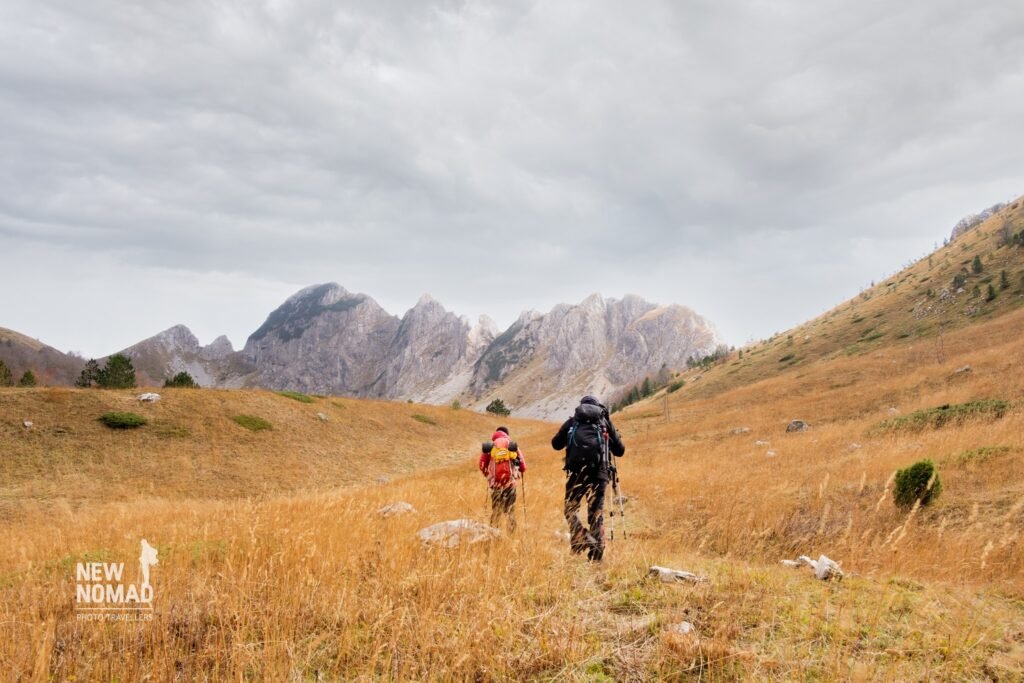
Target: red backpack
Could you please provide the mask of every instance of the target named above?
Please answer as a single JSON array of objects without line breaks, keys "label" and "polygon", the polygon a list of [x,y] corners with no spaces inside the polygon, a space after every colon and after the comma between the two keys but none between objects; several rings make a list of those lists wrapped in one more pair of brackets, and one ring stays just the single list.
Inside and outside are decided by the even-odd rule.
[{"label": "red backpack", "polygon": [[488,473],[488,479],[491,487],[504,488],[514,485],[518,469],[515,462],[518,457],[517,444],[506,437],[495,439],[491,444],[491,448],[488,450],[485,443],[484,451],[490,455],[490,463]]}]

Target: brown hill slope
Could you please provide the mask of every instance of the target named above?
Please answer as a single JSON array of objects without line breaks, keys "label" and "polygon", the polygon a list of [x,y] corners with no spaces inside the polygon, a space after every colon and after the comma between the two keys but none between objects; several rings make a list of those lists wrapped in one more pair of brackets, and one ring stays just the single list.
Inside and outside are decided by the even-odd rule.
[{"label": "brown hill slope", "polygon": [[64,353],[37,340],[15,331],[0,327],[0,359],[9,367],[16,382],[26,370],[31,370],[36,377],[38,385],[71,385],[78,376],[84,364],[84,360]]},{"label": "brown hill slope", "polygon": [[[815,319],[733,354],[710,372],[691,370],[681,375],[688,385],[681,391],[697,396],[705,396],[787,372],[790,368],[803,368],[820,360],[869,354],[893,344],[913,345],[920,355],[930,355],[938,363],[945,359],[944,339],[952,331],[1001,316],[1024,306],[1024,198],[1020,198],[954,241]],[[1019,238],[1016,243],[1004,244],[1003,227]],[[982,272],[974,273],[975,256],[981,261]],[[954,288],[954,278],[962,277],[964,281]],[[996,296],[989,300],[989,285]]]},{"label": "brown hill slope", "polygon": [[[246,497],[373,482],[379,477],[439,467],[479,452],[479,442],[492,433],[498,419],[463,410],[402,403],[307,397],[310,403],[265,391],[162,389],[162,401],[143,405],[134,400],[138,392],[55,388],[0,390],[0,439],[5,454],[0,462],[0,515],[12,516],[24,510],[27,503],[134,500],[141,497],[170,499]],[[97,421],[104,412],[128,410],[145,416],[150,423],[136,430],[112,430]],[[231,418],[247,414],[268,420],[273,429],[253,433]],[[537,424],[514,420],[515,429],[530,432]],[[34,423],[30,430],[22,426],[24,419]]]}]

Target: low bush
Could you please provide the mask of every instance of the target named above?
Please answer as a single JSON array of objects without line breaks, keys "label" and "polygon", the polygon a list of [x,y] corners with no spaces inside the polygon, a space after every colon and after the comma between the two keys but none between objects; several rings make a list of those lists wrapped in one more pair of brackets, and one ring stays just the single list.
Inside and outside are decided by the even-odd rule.
[{"label": "low bush", "polygon": [[270,430],[273,428],[270,422],[262,418],[255,416],[243,414],[231,417],[232,420],[241,426],[252,431],[257,431]]},{"label": "low bush", "polygon": [[684,387],[686,383],[685,380],[677,380],[670,383],[667,389],[667,393],[673,393]]},{"label": "low bush", "polygon": [[928,505],[938,498],[942,490],[941,480],[933,463],[929,458],[913,464],[908,468],[898,470],[895,477],[893,496],[896,505],[904,508],[913,506],[916,501],[920,500],[922,506]]},{"label": "low bush", "polygon": [[140,427],[148,423],[146,418],[141,415],[130,412],[108,412],[97,418],[106,426],[113,429],[131,429]]},{"label": "low bush", "polygon": [[312,403],[316,400],[310,396],[300,392],[290,391],[281,391],[277,394],[303,403]]},{"label": "low bush", "polygon": [[881,422],[873,431],[877,432],[896,431],[920,431],[927,428],[940,428],[950,423],[961,424],[967,421],[979,419],[998,419],[1003,417],[1010,408],[1009,402],[998,399],[987,399],[958,404],[947,404],[933,408],[919,410],[909,414]]},{"label": "low bush", "polygon": [[410,417],[415,420],[422,423],[436,426],[437,422],[432,418],[428,416],[420,414],[414,414]]}]

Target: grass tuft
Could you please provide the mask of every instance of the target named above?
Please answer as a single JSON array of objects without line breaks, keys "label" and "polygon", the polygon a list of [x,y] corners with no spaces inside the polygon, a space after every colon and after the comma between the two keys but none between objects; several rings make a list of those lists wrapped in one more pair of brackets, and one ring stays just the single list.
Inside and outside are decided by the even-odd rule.
[{"label": "grass tuft", "polygon": [[230,418],[241,426],[251,431],[255,432],[273,429],[272,423],[262,418],[255,416],[242,414]]},{"label": "grass tuft", "polygon": [[304,393],[292,391],[278,391],[278,395],[286,397],[307,404],[316,402],[314,398]]},{"label": "grass tuft", "polygon": [[968,421],[985,419],[992,420],[1002,418],[1010,408],[1009,402],[999,399],[987,399],[958,404],[947,404],[933,408],[919,410],[909,414],[879,423],[873,432],[920,431],[929,428],[939,429],[949,424],[962,424]]}]

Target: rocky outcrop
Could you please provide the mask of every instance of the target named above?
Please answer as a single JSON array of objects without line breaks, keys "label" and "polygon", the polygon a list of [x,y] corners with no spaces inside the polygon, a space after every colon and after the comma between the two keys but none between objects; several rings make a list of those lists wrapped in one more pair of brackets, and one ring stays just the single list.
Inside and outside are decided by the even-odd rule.
[{"label": "rocky outcrop", "polygon": [[671,369],[683,367],[689,357],[706,353],[716,345],[717,338],[711,324],[684,306],[657,306],[635,296],[627,296],[620,300],[603,298],[595,293],[576,305],[559,305],[546,315],[533,312],[524,313],[506,332],[496,338],[477,363],[469,390],[471,395],[482,397],[482,403],[498,395],[520,415],[546,418],[567,414],[583,392],[606,397],[665,367]]},{"label": "rocky outcrop", "polygon": [[502,334],[486,315],[472,326],[426,294],[400,318],[388,313],[366,294],[352,293],[335,283],[310,286],[294,294],[270,314],[238,353],[224,336],[203,347],[187,327],[178,325],[125,350],[142,376],[140,383],[156,384],[184,369],[203,386],[250,386],[443,404],[456,399],[468,407],[481,408],[498,396],[519,415],[553,419],[570,410],[583,392],[608,397],[648,375],[685,366],[687,358],[708,352],[717,342],[712,326],[684,306],[657,306],[635,296],[607,300],[595,293],[576,305],[560,304],[547,313],[525,312]]},{"label": "rocky outcrop", "polygon": [[955,240],[964,234],[972,230],[1006,206],[1004,203],[998,203],[977,214],[967,216],[960,220],[954,227],[951,233],[950,241]]},{"label": "rocky outcrop", "polygon": [[273,389],[294,389],[316,393],[342,393],[364,396],[382,397],[387,395],[383,381],[393,341],[400,327],[399,319],[383,310],[374,300],[364,294],[353,294],[335,283],[308,287],[296,293],[270,314],[264,324],[250,336],[242,352],[246,360],[257,368],[254,383]]},{"label": "rocky outcrop", "polygon": [[202,346],[188,327],[178,324],[119,352],[131,358],[140,385],[160,386],[165,380],[182,371],[189,373],[200,386],[209,387],[217,386],[232,387],[241,386],[244,382],[243,378],[255,371],[233,349],[230,341],[224,336],[219,337],[207,346]]}]

